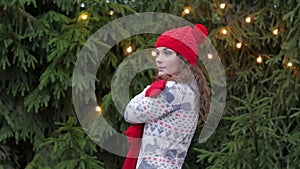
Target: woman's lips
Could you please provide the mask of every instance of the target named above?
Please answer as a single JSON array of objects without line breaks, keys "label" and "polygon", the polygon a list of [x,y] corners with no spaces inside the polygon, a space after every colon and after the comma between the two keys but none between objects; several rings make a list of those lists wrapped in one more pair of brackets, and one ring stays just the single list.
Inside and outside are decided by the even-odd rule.
[{"label": "woman's lips", "polygon": [[161,70],[165,68],[166,67],[157,67],[158,70]]}]

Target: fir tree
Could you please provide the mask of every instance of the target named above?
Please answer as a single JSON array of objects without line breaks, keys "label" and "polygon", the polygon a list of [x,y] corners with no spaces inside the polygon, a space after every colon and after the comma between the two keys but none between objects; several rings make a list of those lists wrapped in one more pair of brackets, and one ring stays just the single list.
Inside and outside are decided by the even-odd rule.
[{"label": "fir tree", "polygon": [[[278,0],[261,1],[233,0],[224,1],[206,0],[184,1],[180,0],[170,1],[166,0],[158,1],[134,0],[123,1],[85,0],[50,0],[1,0],[0,5],[0,123],[0,168],[106,168],[121,168],[124,158],[105,151],[88,137],[78,122],[72,100],[72,76],[77,57],[88,38],[100,28],[114,20],[130,14],[145,12],[163,12],[181,17],[193,23],[201,23],[207,26],[210,40],[218,52],[226,71],[227,87],[227,97],[226,106],[220,123],[214,134],[204,143],[198,144],[199,129],[195,136],[188,155],[185,161],[184,168],[296,168],[300,167],[299,150],[300,131],[298,130],[300,122],[299,87],[299,64],[300,20],[299,16],[300,2],[293,0],[282,1]],[[96,84],[96,97],[102,105],[102,114],[114,129],[122,133],[129,126],[115,108],[110,87],[114,72],[127,55],[124,51],[129,45],[133,45],[135,51],[149,48],[154,46],[157,35],[143,34],[124,39],[111,49],[99,66]],[[155,74],[154,70],[146,70],[137,75],[131,83],[130,92],[131,97],[136,94],[152,81]]]}]

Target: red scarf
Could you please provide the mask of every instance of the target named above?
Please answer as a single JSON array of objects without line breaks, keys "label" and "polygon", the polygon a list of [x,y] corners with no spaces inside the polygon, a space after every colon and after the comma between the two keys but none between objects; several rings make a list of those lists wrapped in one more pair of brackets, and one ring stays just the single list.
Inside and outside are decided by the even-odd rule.
[{"label": "red scarf", "polygon": [[[133,139],[136,138],[142,138],[144,126],[144,123],[140,123],[135,125],[129,126],[125,133],[127,136],[127,140],[130,144],[130,147],[123,165],[123,169],[134,169],[136,168],[137,158],[139,154],[141,143],[141,139]],[[156,97],[164,88],[166,84],[166,80],[160,80],[153,82],[145,94],[146,97]]]}]

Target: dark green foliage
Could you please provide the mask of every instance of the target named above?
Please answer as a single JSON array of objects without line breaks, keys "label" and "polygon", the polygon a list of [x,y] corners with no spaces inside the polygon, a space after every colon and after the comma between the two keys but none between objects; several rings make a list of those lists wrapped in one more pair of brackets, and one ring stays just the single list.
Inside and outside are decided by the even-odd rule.
[{"label": "dark green foliage", "polygon": [[75,126],[76,123],[74,118],[71,117],[66,123],[55,123],[60,127],[52,133],[52,137],[47,138],[41,146],[40,150],[35,156],[32,162],[31,161],[25,169],[46,168],[68,169],[77,168],[104,168],[102,163],[98,160],[95,153],[97,152],[97,145],[93,143],[90,139],[88,139],[81,127]]},{"label": "dark green foliage", "polygon": [[[162,12],[179,16],[193,23],[203,23],[208,27],[210,40],[215,47],[226,70],[227,86],[227,103],[221,122],[212,137],[206,143],[198,144],[198,137],[202,127],[197,130],[183,168],[249,168],[253,169],[260,168],[272,169],[277,168],[300,168],[299,143],[300,138],[299,71],[298,73],[300,50],[300,3],[294,0],[246,1],[228,0],[225,10],[219,9],[219,4],[224,1],[206,0],[185,1],[181,0],[146,1],[142,0],[128,1],[82,0],[0,0],[0,165],[0,169],[21,168],[32,169],[39,168],[58,168],[62,169],[81,168],[121,168],[124,158],[107,152],[91,140],[77,121],[72,100],[72,76],[78,55],[88,38],[99,29],[117,18],[138,12]],[[103,105],[103,116],[114,129],[121,133],[129,126],[115,108],[110,87],[114,72],[127,56],[124,50],[131,43],[136,51],[153,47],[157,35],[143,34],[124,39],[116,45],[108,52],[99,66],[95,84],[95,92],[98,103]],[[135,95],[155,78],[155,70],[145,70],[135,76],[130,85],[130,97]],[[85,80],[77,85],[78,93],[93,83]],[[191,14],[185,16],[182,11],[187,6],[191,6]],[[88,20],[80,20],[80,14],[89,13]],[[264,59],[262,65],[255,62],[258,55]],[[226,36],[220,33],[221,28],[227,28],[228,32]],[[244,23],[247,15],[253,18],[251,23]],[[144,62],[142,59],[135,62],[127,62],[133,65]],[[239,50],[235,46],[237,42],[242,42],[242,46]],[[279,29],[278,35],[273,35],[271,30]],[[109,10],[114,10],[114,15],[109,15]],[[124,105],[129,100],[119,100]],[[123,77],[120,77],[117,83],[121,83]],[[289,61],[294,66],[286,66]],[[85,3],[85,7],[80,7],[81,3]],[[105,38],[114,38],[112,34]],[[107,138],[97,138],[102,141]],[[86,102],[91,98],[84,98]],[[107,132],[105,128],[101,132]]]}]

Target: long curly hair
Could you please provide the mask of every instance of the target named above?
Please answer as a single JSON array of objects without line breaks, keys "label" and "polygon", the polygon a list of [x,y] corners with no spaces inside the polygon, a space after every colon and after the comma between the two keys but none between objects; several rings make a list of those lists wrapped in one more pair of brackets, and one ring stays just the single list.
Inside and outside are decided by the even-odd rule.
[{"label": "long curly hair", "polygon": [[[203,72],[198,66],[195,66],[189,63],[185,58],[180,56],[181,55],[176,55],[180,58],[181,62],[180,64],[183,65],[182,70],[179,75],[174,76],[166,75],[161,77],[157,77],[157,79],[162,79],[166,80],[175,81],[179,83],[187,83],[192,82],[195,80],[197,84],[197,89],[196,94],[198,102],[199,109],[198,112],[201,118],[199,119],[198,124],[201,125],[206,121],[206,118],[208,114],[210,106],[210,90],[207,81]],[[191,76],[191,72],[192,74],[194,76]]]}]

